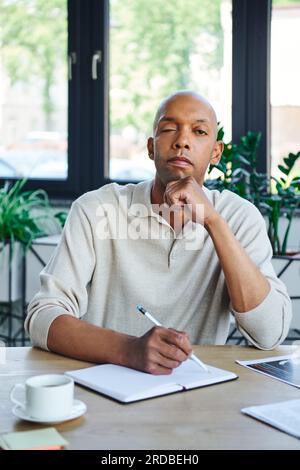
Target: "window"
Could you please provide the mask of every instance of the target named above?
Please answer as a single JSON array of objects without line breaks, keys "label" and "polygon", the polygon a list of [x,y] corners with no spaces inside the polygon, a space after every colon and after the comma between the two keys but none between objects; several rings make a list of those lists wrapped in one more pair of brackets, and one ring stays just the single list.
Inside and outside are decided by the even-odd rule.
[{"label": "window", "polygon": [[[271,171],[274,177],[281,175],[277,169],[277,165],[282,162],[283,158],[291,152],[296,154],[300,149],[300,132],[299,128],[300,118],[300,63],[298,59],[299,54],[300,34],[300,0],[291,1],[285,0],[273,0],[271,38]],[[294,170],[298,175],[300,171],[300,166]]]},{"label": "window", "polygon": [[147,158],[146,142],[148,136],[152,135],[152,125],[154,114],[161,99],[178,89],[192,89],[198,91],[211,101],[224,128],[227,140],[231,139],[231,85],[232,39],[231,0],[174,0],[170,2],[162,0],[110,0],[110,23],[109,36],[110,60],[110,178],[121,180],[137,180],[149,178],[154,175],[154,163]]},{"label": "window", "polygon": [[1,31],[0,38],[0,180],[23,176],[29,176],[28,189],[43,188],[54,198],[72,199],[87,191],[95,189],[114,179],[123,183],[152,177],[155,168],[147,156],[146,139],[152,132],[152,123],[156,108],[162,98],[177,89],[192,88],[206,96],[216,108],[218,118],[225,129],[225,141],[237,140],[249,130],[263,132],[263,137],[259,152],[258,170],[265,171],[267,167],[268,147],[269,69],[268,65],[271,0],[151,0],[0,0]]},{"label": "window", "polygon": [[29,1],[19,0],[1,0],[0,7],[1,24],[0,43],[0,149],[0,177],[24,177],[34,179],[66,180],[68,176],[67,148],[68,144],[67,129],[67,104],[68,88],[66,60],[67,54],[67,0],[33,0]]}]

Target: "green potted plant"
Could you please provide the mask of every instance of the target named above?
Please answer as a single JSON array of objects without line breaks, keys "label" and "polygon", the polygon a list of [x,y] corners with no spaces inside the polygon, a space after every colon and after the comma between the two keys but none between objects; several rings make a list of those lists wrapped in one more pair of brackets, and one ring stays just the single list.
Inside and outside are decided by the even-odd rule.
[{"label": "green potted plant", "polygon": [[[296,210],[300,207],[300,177],[291,177],[296,163],[300,158],[300,151],[296,154],[290,153],[284,160],[284,165],[277,165],[282,175],[278,178],[272,177],[271,178],[275,183],[275,192],[273,191],[265,196],[264,206],[267,212],[269,224],[268,229],[268,234],[272,244],[274,254],[279,255],[287,255],[288,243],[288,238]],[[287,224],[281,241],[279,233],[280,216],[284,216],[287,220]]]},{"label": "green potted plant", "polygon": [[[288,239],[294,216],[297,210],[300,206],[300,176],[292,177],[293,172],[296,164],[300,159],[300,151],[296,154],[291,153],[285,158],[283,165],[278,165],[278,169],[282,175],[278,178],[272,177],[268,178],[266,174],[257,171],[257,151],[261,138],[261,133],[248,132],[246,135],[241,137],[239,145],[231,142],[224,145],[224,152],[220,162],[217,166],[212,165],[209,169],[209,175],[215,167],[219,170],[220,174],[216,179],[207,179],[206,184],[209,188],[221,190],[228,189],[234,192],[252,202],[262,213],[268,220],[268,233],[273,250],[274,255],[287,255],[288,243]],[[287,218],[287,223],[282,236],[280,236],[279,226],[281,218]],[[224,135],[223,128],[219,128],[218,139],[222,140]]]},{"label": "green potted plant", "polygon": [[[59,221],[52,212],[46,192],[42,190],[30,191],[25,191],[24,187],[26,180],[18,180],[13,184],[6,181],[0,189],[0,276],[2,280],[0,287],[0,301],[4,302],[8,301],[8,296],[12,302],[20,298],[21,286],[21,263],[26,251],[37,237],[45,235],[54,230],[59,231],[60,227]],[[11,284],[10,295],[8,295],[8,285],[9,271],[14,282]]]}]

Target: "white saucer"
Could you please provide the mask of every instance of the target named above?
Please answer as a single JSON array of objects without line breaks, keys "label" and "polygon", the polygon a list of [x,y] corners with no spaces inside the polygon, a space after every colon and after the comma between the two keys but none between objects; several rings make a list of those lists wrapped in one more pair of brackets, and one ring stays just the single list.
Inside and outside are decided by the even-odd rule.
[{"label": "white saucer", "polygon": [[19,418],[27,421],[43,423],[58,423],[74,419],[84,414],[87,408],[85,404],[81,400],[74,399],[73,402],[72,410],[69,415],[59,418],[47,420],[43,419],[35,418],[27,415],[25,410],[22,406],[18,405],[15,406],[12,411],[15,416]]}]

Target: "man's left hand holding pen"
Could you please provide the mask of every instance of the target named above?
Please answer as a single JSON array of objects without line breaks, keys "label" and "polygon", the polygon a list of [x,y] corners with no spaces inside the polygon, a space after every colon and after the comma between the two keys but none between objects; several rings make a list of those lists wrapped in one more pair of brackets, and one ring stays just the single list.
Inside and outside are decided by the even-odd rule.
[{"label": "man's left hand holding pen", "polygon": [[192,347],[189,340],[188,334],[174,329],[160,326],[156,326],[140,337],[131,337],[127,344],[126,352],[127,356],[128,366],[129,367],[156,375],[166,375],[171,374],[172,370],[177,367],[188,358],[192,351]]}]

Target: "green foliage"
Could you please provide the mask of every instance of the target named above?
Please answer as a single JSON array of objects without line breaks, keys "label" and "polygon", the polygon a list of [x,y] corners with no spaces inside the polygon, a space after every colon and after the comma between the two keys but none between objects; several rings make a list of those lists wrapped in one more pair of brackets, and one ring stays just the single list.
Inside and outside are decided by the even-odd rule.
[{"label": "green foliage", "polygon": [[272,5],[273,7],[280,6],[278,7],[285,6],[299,6],[300,3],[299,0],[272,0]]},{"label": "green foliage", "polygon": [[56,213],[55,212],[54,216],[58,221],[61,227],[63,228],[65,224],[68,214],[68,212],[64,211],[60,211]]},{"label": "green foliage", "polygon": [[[249,200],[259,207],[262,193],[266,186],[266,175],[258,173],[256,169],[257,165],[257,151],[261,138],[261,133],[256,133],[248,132],[246,136],[242,136],[238,145],[232,142],[224,143],[224,149],[221,161],[217,166],[211,165],[209,169],[209,174],[215,167],[221,172],[221,176],[214,180],[208,180],[208,184],[215,189],[222,190],[227,189]],[[222,127],[218,132],[218,140],[223,140],[224,132]]]},{"label": "green foliage", "polygon": [[51,213],[48,197],[45,191],[41,190],[31,191],[26,191],[22,190],[27,180],[23,179],[16,182],[12,185],[7,182],[0,189],[0,245],[10,242],[20,241],[24,244],[25,248],[29,247],[34,239],[47,234],[47,222],[54,219]]},{"label": "green foliage", "polygon": [[[139,132],[148,134],[152,128],[153,111],[161,100],[174,90],[189,88],[201,91],[205,96],[208,92],[203,83],[199,83],[199,73],[195,81],[192,72],[195,66],[209,77],[208,72],[221,69],[223,58],[223,32],[220,15],[221,0],[174,0],[170,1],[158,0],[110,0],[110,87],[113,98],[110,104],[111,126],[114,133],[131,124]],[[0,16],[1,20],[0,41],[2,64],[12,84],[19,82],[33,82],[38,85],[42,83],[43,107],[46,118],[46,127],[50,129],[53,112],[53,101],[51,95],[51,90],[55,82],[55,75],[62,65],[66,68],[67,46],[67,0],[0,0]],[[202,61],[197,63],[198,55]]]},{"label": "green foliage", "polygon": [[[276,253],[282,254],[286,253],[288,238],[294,215],[297,208],[300,207],[300,176],[291,179],[290,176],[294,168],[297,161],[300,160],[300,151],[296,154],[289,153],[288,157],[284,158],[284,165],[278,165],[278,169],[284,174],[278,179],[272,176],[272,180],[276,183],[275,186],[276,190],[275,194],[269,194],[266,198],[267,209],[269,220],[269,229],[268,231],[270,239],[273,240],[273,246]],[[281,244],[278,233],[279,217],[282,212],[282,210],[288,222],[283,239],[282,244]]]},{"label": "green foliage", "polygon": [[[283,159],[284,165],[278,165],[278,169],[282,174],[279,179],[274,177],[268,178],[266,174],[257,172],[257,151],[261,138],[261,133],[248,132],[246,136],[242,136],[239,144],[229,143],[224,143],[224,152],[220,163],[216,166],[209,167],[209,173],[216,167],[222,174],[216,179],[206,180],[206,185],[211,189],[216,189],[220,191],[227,189],[252,202],[262,213],[267,215],[268,219],[268,233],[272,246],[274,254],[286,254],[288,238],[295,212],[300,205],[300,177],[291,177],[297,162],[300,161],[300,151],[296,154],[291,153]],[[288,222],[281,241],[279,234],[279,228],[280,216],[285,216]],[[224,135],[223,128],[220,128],[218,135],[218,140],[222,140]],[[273,181],[276,185],[271,185]]]},{"label": "green foliage", "polygon": [[65,0],[20,0],[16,1],[0,0],[0,16],[1,20],[0,41],[2,64],[8,75],[12,84],[19,82],[24,83],[34,81],[35,85],[41,83],[43,91],[43,107],[48,125],[50,125],[53,108],[51,89],[55,82],[55,74],[58,67],[66,64],[67,48],[67,4]]},{"label": "green foliage", "polygon": [[[199,84],[192,81],[192,68],[193,54],[199,54],[201,58],[201,70],[221,69],[223,53],[223,32],[220,22],[220,8],[221,0],[174,0],[170,1],[156,0],[111,0],[111,26],[110,31],[111,59],[111,90],[114,98],[111,102],[111,115],[112,129],[116,132],[126,126],[131,125],[139,131],[147,134],[152,127],[153,111],[162,99],[176,89],[184,89],[188,88],[199,89]],[[201,93],[207,93],[201,83]]]}]

